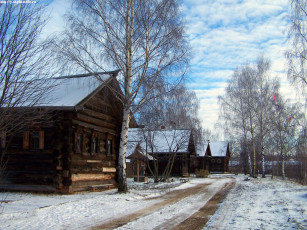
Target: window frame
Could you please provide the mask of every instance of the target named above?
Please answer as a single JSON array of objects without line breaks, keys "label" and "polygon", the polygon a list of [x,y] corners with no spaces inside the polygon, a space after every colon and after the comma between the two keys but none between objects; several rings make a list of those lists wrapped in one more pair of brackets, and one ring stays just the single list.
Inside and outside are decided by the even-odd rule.
[{"label": "window frame", "polygon": [[84,138],[84,134],[82,132],[78,132],[78,130],[75,134],[75,152],[78,153],[82,153],[83,151]]},{"label": "window frame", "polygon": [[[29,150],[36,151],[43,150],[44,148],[44,131],[40,130],[33,130],[31,131],[27,131],[23,132],[23,149],[25,150]],[[37,137],[35,137],[36,140],[37,138],[37,143],[34,144],[34,137],[34,133],[37,133]]]},{"label": "window frame", "polygon": [[114,146],[113,143],[113,136],[111,134],[107,134],[106,147],[105,146],[106,151],[106,155],[110,156],[111,155],[114,153],[113,146]]},{"label": "window frame", "polygon": [[99,149],[100,144],[100,140],[98,134],[94,134],[96,133],[92,134],[91,141],[91,151],[90,151],[92,155],[95,155],[100,153],[100,147]]}]

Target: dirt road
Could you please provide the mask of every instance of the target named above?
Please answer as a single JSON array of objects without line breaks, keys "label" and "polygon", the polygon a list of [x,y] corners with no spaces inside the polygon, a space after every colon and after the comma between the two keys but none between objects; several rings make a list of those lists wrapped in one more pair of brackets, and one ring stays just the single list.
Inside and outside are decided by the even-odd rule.
[{"label": "dirt road", "polygon": [[[235,184],[235,180],[227,178],[222,179],[216,179],[209,183],[196,185],[185,189],[172,191],[162,196],[154,198],[158,201],[151,206],[137,211],[125,216],[121,216],[94,228],[92,229],[113,229],[117,228],[124,229],[139,229],[138,226],[142,226],[144,230],[144,225],[149,227],[146,229],[183,229],[187,230],[192,229],[202,229],[205,225],[218,206],[218,205],[228,192]],[[151,221],[154,217],[156,225],[152,227]]]}]

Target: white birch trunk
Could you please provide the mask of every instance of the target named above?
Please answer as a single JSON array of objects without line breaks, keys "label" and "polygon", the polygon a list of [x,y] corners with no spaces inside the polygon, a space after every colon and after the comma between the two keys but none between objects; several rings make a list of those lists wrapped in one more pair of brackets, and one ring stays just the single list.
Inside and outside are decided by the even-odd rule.
[{"label": "white birch trunk", "polygon": [[281,152],[282,160],[281,170],[282,172],[282,179],[285,180],[286,179],[285,172],[285,158],[283,152]]},{"label": "white birch trunk", "polygon": [[252,175],[252,169],[251,156],[249,149],[248,151],[248,159],[249,171],[251,177]]},{"label": "white birch trunk", "polygon": [[126,153],[127,147],[128,133],[130,121],[131,113],[130,115],[131,97],[132,71],[132,41],[133,37],[134,19],[134,6],[132,0],[127,1],[126,22],[126,70],[124,75],[125,79],[124,89],[125,91],[124,107],[121,134],[119,152],[119,159],[118,166],[119,164],[118,183],[118,192],[127,192],[126,164]]},{"label": "white birch trunk", "polygon": [[252,176],[255,177],[256,175],[256,153],[255,144],[254,135],[252,116],[250,112],[250,119],[251,133],[252,139],[253,155],[253,165]]},{"label": "white birch trunk", "polygon": [[120,142],[119,150],[118,169],[119,170],[118,175],[118,191],[121,192],[125,192],[127,191],[126,172],[126,152],[127,148],[128,132],[130,120],[130,109],[128,109],[128,113],[126,108],[124,108],[124,114],[123,118],[121,135]]},{"label": "white birch trunk", "polygon": [[262,178],[265,178],[265,162],[263,150],[262,150],[261,154],[262,160]]}]

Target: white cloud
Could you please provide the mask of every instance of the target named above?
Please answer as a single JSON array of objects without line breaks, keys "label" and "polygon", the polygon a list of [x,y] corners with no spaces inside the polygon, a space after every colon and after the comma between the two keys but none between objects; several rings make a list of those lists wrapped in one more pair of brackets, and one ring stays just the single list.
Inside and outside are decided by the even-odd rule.
[{"label": "white cloud", "polygon": [[41,35],[43,39],[44,39],[53,34],[56,33],[63,31],[63,30],[65,26],[65,21],[64,16],[67,11],[70,7],[72,2],[72,0],[64,0],[66,1],[60,0],[54,0],[47,8],[47,13],[50,14],[49,18],[50,18],[47,24],[44,28]]},{"label": "white cloud", "polygon": [[210,128],[214,131],[214,122],[218,120],[219,108],[217,101],[218,95],[222,95],[227,84],[226,83],[235,68],[247,62],[254,62],[258,55],[263,54],[272,61],[272,76],[278,76],[281,80],[281,92],[293,100],[295,99],[295,95],[286,78],[284,53],[286,44],[287,14],[289,10],[289,4],[288,0],[200,0],[184,0],[184,5],[181,10],[186,15],[187,29],[187,33],[193,51],[192,68],[191,78],[195,81],[189,84],[191,88],[194,88],[201,101],[200,112],[204,128]]}]

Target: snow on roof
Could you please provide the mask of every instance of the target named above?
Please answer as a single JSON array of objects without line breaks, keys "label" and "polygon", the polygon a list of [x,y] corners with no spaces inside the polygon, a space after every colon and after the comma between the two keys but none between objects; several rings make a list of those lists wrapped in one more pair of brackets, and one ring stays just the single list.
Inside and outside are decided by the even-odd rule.
[{"label": "snow on roof", "polygon": [[[132,155],[135,152],[137,145],[140,143],[138,142],[131,141],[130,143],[128,140],[127,144],[126,157],[128,157]],[[144,149],[140,144],[140,149],[138,149],[138,153],[139,153],[145,157],[146,157],[146,153]],[[152,156],[148,155],[147,154],[147,158],[150,160],[154,159],[153,158]]]},{"label": "snow on roof", "polygon": [[69,77],[62,77],[55,79],[55,85],[44,101],[43,101],[38,105],[43,106],[75,106],[79,104],[84,99],[95,91],[111,77],[109,74],[101,74],[97,76],[89,75],[91,76],[85,75],[82,77],[73,76]]},{"label": "snow on roof", "polygon": [[141,129],[129,129],[128,139],[128,143],[135,142],[139,143],[142,149],[146,150],[146,144],[147,143],[147,151],[150,153],[154,152],[155,153],[165,153],[174,152],[181,153],[188,152],[189,140],[190,140],[191,130],[169,130],[149,131],[145,131]]},{"label": "snow on roof", "polygon": [[128,138],[128,142],[140,142],[144,141],[144,135],[146,132],[141,128],[129,128]]},{"label": "snow on roof", "polygon": [[227,152],[228,142],[226,141],[221,141],[219,142],[210,142],[209,144],[211,152],[212,157],[225,157]]},{"label": "snow on roof", "polygon": [[127,142],[126,157],[128,157],[133,154],[135,150],[138,143],[139,142]]}]

